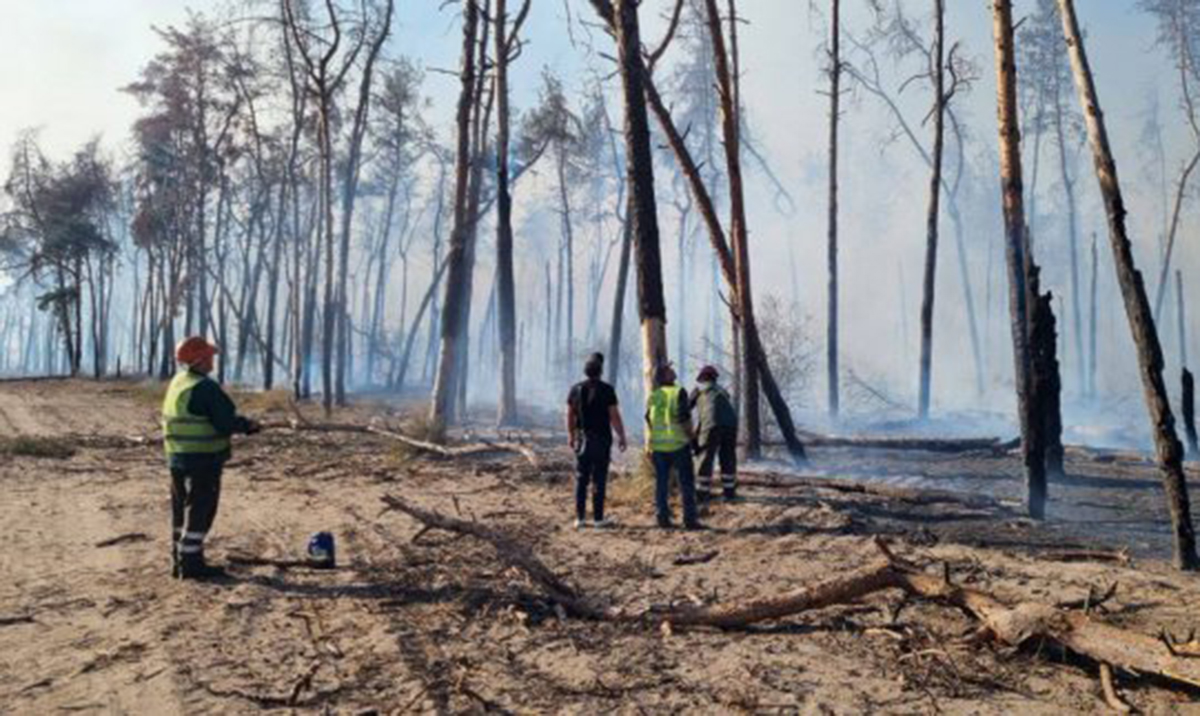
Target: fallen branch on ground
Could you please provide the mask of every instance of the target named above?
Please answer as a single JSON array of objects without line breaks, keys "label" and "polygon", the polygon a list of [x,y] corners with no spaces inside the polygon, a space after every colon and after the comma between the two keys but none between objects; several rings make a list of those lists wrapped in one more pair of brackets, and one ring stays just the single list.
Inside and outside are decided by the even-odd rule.
[{"label": "fallen branch on ground", "polygon": [[1100,678],[1104,699],[1108,706],[1118,713],[1132,713],[1133,709],[1128,703],[1123,700],[1116,689],[1112,667],[1106,663],[1100,663],[1099,668]]},{"label": "fallen branch on ground", "polygon": [[1109,664],[1136,674],[1151,674],[1171,682],[1200,688],[1200,660],[1192,656],[1193,641],[1182,643],[1166,638],[1158,639],[1105,624],[1085,612],[1025,601],[1011,607],[986,592],[953,584],[946,570],[937,576],[921,572],[916,565],[894,556],[880,540],[874,540],[882,558],[870,565],[791,592],[748,600],[695,607],[652,608],[635,610],[603,609],[561,580],[523,543],[497,529],[418,508],[395,496],[384,496],[384,504],[435,528],[468,535],[490,544],[504,561],[524,572],[573,615],[606,621],[667,623],[673,627],[701,626],[727,629],[742,628],[758,622],[775,620],[830,606],[851,604],[880,591],[899,589],[910,595],[958,608],[979,621],[996,642],[1014,648],[1032,640],[1054,641],[1072,652],[1101,664]]},{"label": "fallen branch on ground", "polygon": [[1001,454],[1018,445],[1020,441],[1008,441],[1002,442],[1000,438],[940,438],[859,436],[855,437],[833,436],[807,432],[799,433],[807,446],[832,448],[841,447],[875,449],[920,451],[942,453],[990,452]]},{"label": "fallen branch on ground", "polygon": [[285,429],[321,432],[345,432],[375,435],[397,441],[417,450],[452,459],[499,452],[508,452],[522,455],[535,469],[540,466],[536,453],[527,446],[510,442],[496,442],[481,440],[474,443],[458,446],[447,446],[409,436],[394,430],[383,429],[373,425],[364,425],[329,423],[313,423],[304,417],[295,401],[290,401],[289,405],[296,418],[286,423],[267,423],[262,426],[264,430]]},{"label": "fallen branch on ground", "polygon": [[739,476],[739,484],[770,489],[821,489],[844,493],[871,495],[912,504],[925,505],[951,503],[979,509],[1003,509],[1003,504],[987,496],[931,490],[920,490],[860,482],[852,478],[830,478],[810,476],[796,476],[773,473],[755,473],[741,472]]},{"label": "fallen branch on ground", "polygon": [[1036,555],[1039,560],[1067,562],[1109,562],[1124,565],[1128,565],[1133,562],[1128,550],[1122,549],[1117,551],[1094,550],[1062,550],[1041,552]]},{"label": "fallen branch on ground", "polygon": [[152,540],[150,536],[144,533],[138,532],[124,534],[97,542],[94,547],[103,548],[128,543],[143,542]]},{"label": "fallen branch on ground", "polygon": [[35,623],[35,618],[31,615],[17,615],[13,616],[0,616],[0,627],[14,625],[18,624]]}]

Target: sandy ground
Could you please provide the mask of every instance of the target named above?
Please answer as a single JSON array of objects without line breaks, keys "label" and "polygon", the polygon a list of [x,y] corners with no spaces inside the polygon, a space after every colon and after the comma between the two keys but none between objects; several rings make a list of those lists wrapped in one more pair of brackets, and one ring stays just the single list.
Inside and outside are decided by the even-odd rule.
[{"label": "sandy ground", "polygon": [[[1058,713],[1103,711],[1094,666],[1035,645],[1012,653],[961,639],[973,629],[969,618],[941,606],[911,603],[893,624],[888,613],[900,598],[892,593],[741,631],[676,630],[564,620],[529,581],[475,540],[427,531],[406,516],[384,512],[379,497],[394,493],[428,508],[479,520],[516,533],[561,575],[588,594],[619,605],[738,599],[806,585],[874,558],[871,536],[884,533],[908,557],[949,563],[956,578],[1011,600],[1070,601],[1116,581],[1119,587],[1105,618],[1136,631],[1186,633],[1200,611],[1200,581],[1173,573],[1153,557],[1162,553],[1156,474],[1142,461],[1075,455],[1072,481],[1055,487],[1051,524],[1034,526],[1003,505],[983,509],[950,502],[924,505],[818,489],[747,488],[742,503],[714,507],[704,533],[659,532],[642,493],[628,481],[617,484],[611,510],[620,527],[611,531],[571,530],[570,464],[562,448],[538,445],[544,464],[537,471],[515,456],[441,462],[419,457],[370,435],[269,432],[238,444],[209,552],[231,566],[231,580],[203,585],[169,578],[168,482],[158,448],[105,445],[103,436],[154,435],[157,409],[149,389],[127,384],[0,382],[0,438],[29,434],[82,445],[70,459],[0,455],[0,575],[0,713],[239,713],[270,709],[345,713],[552,712],[575,713]],[[1012,457],[934,455],[833,450],[814,453],[815,473],[987,492],[1005,501],[1020,493]],[[1197,695],[1124,675],[1119,680],[1126,698],[1148,713],[1194,710]],[[1052,547],[1095,545],[1130,548],[1139,557],[1133,565],[1052,562],[1036,557]],[[310,534],[320,529],[337,535],[340,568],[323,572],[295,564]],[[338,420],[365,421],[379,406],[349,411]],[[715,553],[706,564],[676,565],[677,558]]]}]

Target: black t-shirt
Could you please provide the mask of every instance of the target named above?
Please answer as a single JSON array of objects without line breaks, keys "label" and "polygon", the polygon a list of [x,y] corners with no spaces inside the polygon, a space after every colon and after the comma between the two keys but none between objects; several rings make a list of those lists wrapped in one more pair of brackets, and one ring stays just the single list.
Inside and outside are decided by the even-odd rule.
[{"label": "black t-shirt", "polygon": [[610,408],[618,404],[617,396],[612,386],[600,380],[588,379],[573,386],[568,397],[568,404],[574,407],[577,425],[588,437],[611,441],[611,427]]}]

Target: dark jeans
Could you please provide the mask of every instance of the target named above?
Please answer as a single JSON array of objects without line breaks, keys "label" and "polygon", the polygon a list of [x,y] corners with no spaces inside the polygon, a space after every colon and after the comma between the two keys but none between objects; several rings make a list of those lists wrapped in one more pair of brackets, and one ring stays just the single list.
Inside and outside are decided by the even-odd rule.
[{"label": "dark jeans", "polygon": [[217,462],[189,467],[171,467],[172,520],[174,552],[176,556],[191,555],[203,555],[204,541],[214,522],[219,504],[223,465]]},{"label": "dark jeans", "polygon": [[577,452],[575,497],[576,517],[580,520],[586,520],[586,511],[589,482],[594,486],[593,501],[593,516],[596,521],[602,521],[604,517],[604,508],[608,471],[611,458],[611,438],[607,441],[595,436],[584,435],[582,442]]},{"label": "dark jeans", "polygon": [[660,526],[668,526],[671,521],[671,509],[669,503],[669,489],[670,471],[675,468],[682,498],[684,524],[688,527],[698,526],[698,522],[695,486],[691,452],[689,447],[673,452],[653,452],[652,457],[656,478],[655,500],[657,520]]},{"label": "dark jeans", "polygon": [[711,493],[714,464],[719,461],[722,478],[722,488],[729,493],[737,489],[737,440],[738,432],[736,427],[713,427],[704,438],[700,446],[700,460],[698,470],[698,490],[702,497]]}]

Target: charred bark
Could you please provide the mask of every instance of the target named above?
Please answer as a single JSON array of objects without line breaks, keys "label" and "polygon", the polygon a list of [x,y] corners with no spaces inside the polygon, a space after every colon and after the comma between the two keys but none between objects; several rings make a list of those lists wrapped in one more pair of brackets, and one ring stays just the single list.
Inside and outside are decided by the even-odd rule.
[{"label": "charred bark", "polygon": [[1064,34],[1093,152],[1098,182],[1105,204],[1117,277],[1137,352],[1143,388],[1172,523],[1175,567],[1185,571],[1199,568],[1185,475],[1182,466],[1183,449],[1178,439],[1163,377],[1163,358],[1157,329],[1142,277],[1135,264],[1126,226],[1126,210],[1104,120],[1073,0],[1058,0]]},{"label": "charred bark", "polygon": [[923,420],[928,418],[931,398],[933,331],[933,320],[936,290],[936,276],[939,230],[941,190],[945,137],[945,112],[947,100],[945,81],[946,70],[945,31],[945,0],[935,0],[935,22],[934,45],[931,57],[935,65],[932,69],[935,96],[935,105],[932,112],[934,131],[932,151],[932,165],[926,223],[926,240],[921,320],[919,394],[918,417]]},{"label": "charred bark", "polygon": [[475,52],[479,18],[479,11],[475,0],[465,0],[463,4],[463,33],[461,87],[456,116],[457,138],[453,216],[454,220],[447,258],[448,271],[443,309],[440,342],[430,416],[435,432],[443,432],[448,422],[454,418],[458,390],[460,359],[459,353],[466,348],[459,343],[465,327],[467,297],[464,293],[470,267],[468,252],[469,233],[468,194],[471,169],[471,123],[476,69]]},{"label": "charred bark", "polygon": [[660,241],[653,173],[653,159],[646,102],[645,65],[642,57],[637,2],[633,0],[616,0],[614,19],[618,49],[618,64],[622,80],[625,115],[625,133],[630,214],[638,274],[638,301],[643,337],[643,370],[647,396],[653,390],[655,370],[668,362],[666,331],[666,314],[661,275]]}]

